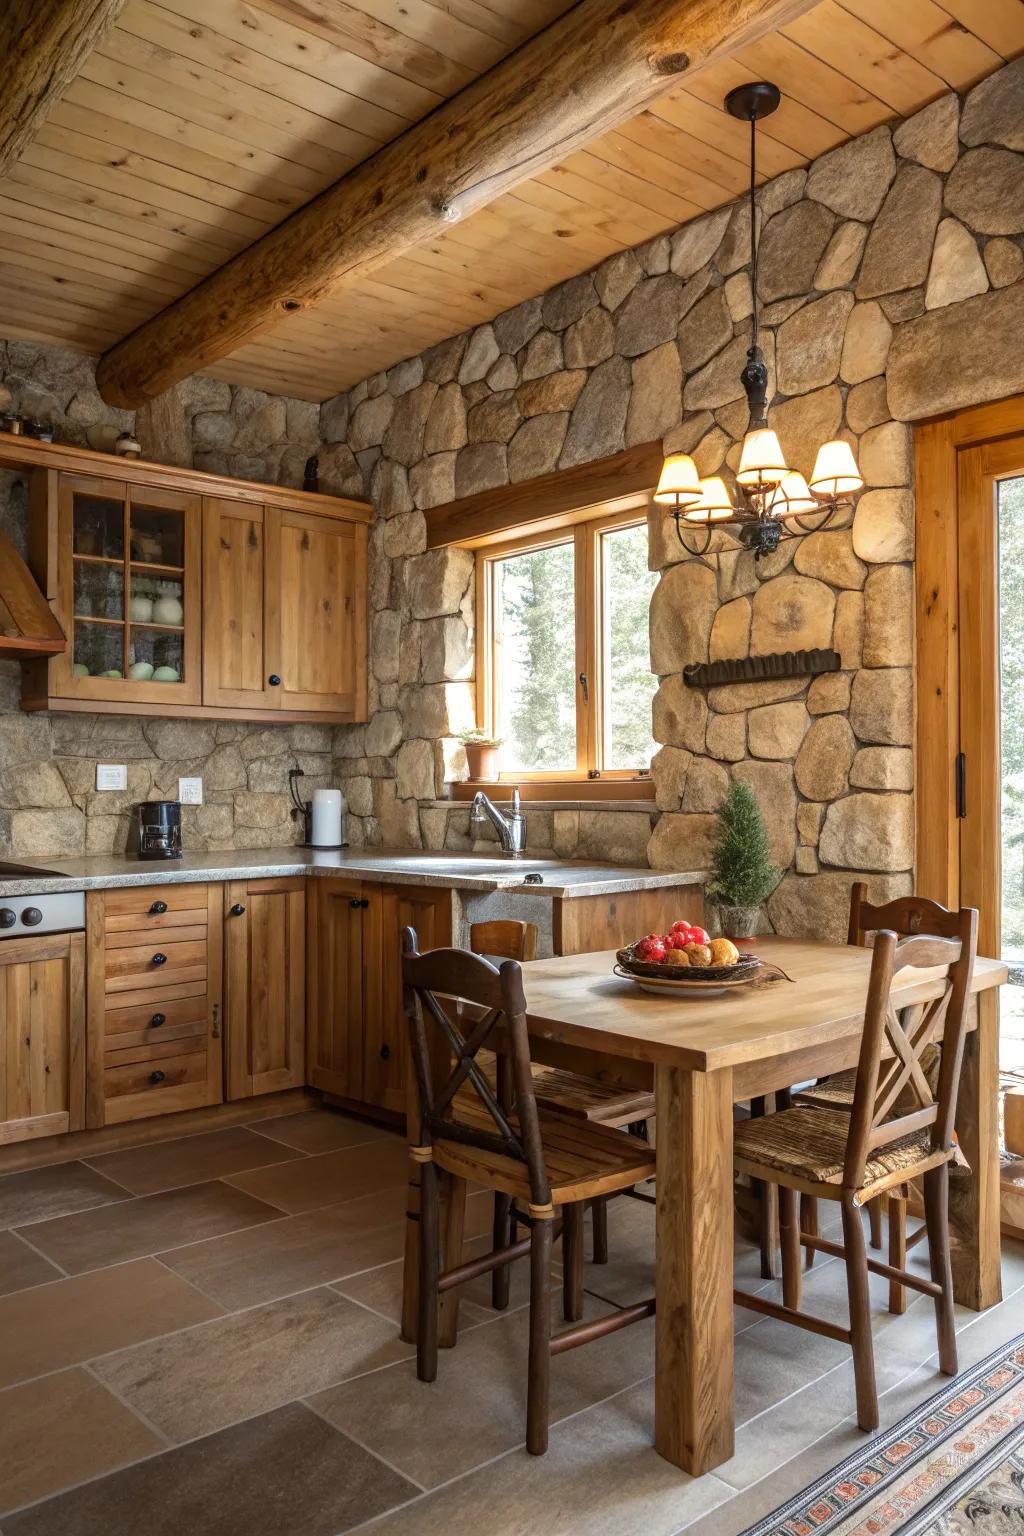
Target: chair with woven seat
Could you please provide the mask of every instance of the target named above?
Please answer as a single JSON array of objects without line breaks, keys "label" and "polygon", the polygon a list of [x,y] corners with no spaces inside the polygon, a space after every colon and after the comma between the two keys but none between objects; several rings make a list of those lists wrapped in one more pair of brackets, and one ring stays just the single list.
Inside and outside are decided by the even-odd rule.
[{"label": "chair with woven seat", "polygon": [[[558,1068],[533,1067],[535,1097],[546,1110],[577,1119],[628,1130],[647,1139],[647,1123],[655,1114],[654,1092],[624,1088]],[[503,919],[473,923],[470,928],[470,948],[474,953],[526,962],[536,958],[538,929],[535,923],[519,920]],[[608,1262],[607,1201],[601,1198],[592,1207],[593,1239],[593,1262],[600,1265]],[[495,1271],[491,1297],[496,1310],[508,1305],[508,1271]],[[496,1198],[494,1246],[499,1246],[499,1220],[514,1222],[514,1212],[499,1213],[500,1197]]]},{"label": "chair with woven seat", "polygon": [[[736,1303],[852,1345],[859,1423],[864,1430],[877,1428],[878,1418],[868,1280],[871,1271],[934,1297],[941,1370],[951,1376],[957,1368],[948,1223],[949,1165],[956,1155],[954,1124],[963,1053],[967,1003],[976,950],[977,912],[968,908],[958,915],[958,937],[917,936],[900,939],[894,931],[882,928],[875,936],[862,1041],[851,1108],[800,1105],[738,1125],[735,1132],[735,1166],[749,1176],[780,1188],[783,1269],[783,1304],[736,1290]],[[923,1179],[931,1281],[868,1257],[861,1211],[865,1205],[918,1176]],[[850,1316],[849,1328],[801,1311],[802,1278],[801,1245],[845,1259]],[[900,1020],[890,998],[894,973],[907,967],[942,969],[942,993]],[[843,1245],[800,1230],[799,1203],[801,1194],[841,1203]],[[941,1040],[941,1069],[934,1088],[920,1066],[923,1053]]]},{"label": "chair with woven seat", "polygon": [[[549,1114],[537,1103],[531,1067],[521,966],[509,959],[498,968],[485,958],[454,948],[418,954],[415,930],[403,930],[403,988],[421,1109],[419,1141],[409,1151],[421,1174],[417,1370],[420,1380],[432,1382],[437,1374],[439,1297],[444,1291],[530,1254],[530,1303],[526,1448],[535,1455],[547,1449],[550,1358],[558,1353],[653,1314],[653,1299],[550,1335],[552,1241],[559,1226],[574,1233],[578,1252],[585,1203],[654,1176],[654,1153],[646,1143],[616,1130]],[[471,1180],[525,1206],[529,1236],[441,1272],[439,1171],[457,1180]],[[489,1046],[500,1049],[496,1090],[481,1069],[476,1057]],[[470,1007],[453,1015],[452,1000]]]},{"label": "chair with woven seat", "polygon": [[[880,905],[869,903],[866,882],[857,882],[852,886],[848,933],[849,945],[869,946],[876,931],[888,928],[904,938],[923,933],[952,938],[960,935],[962,913],[951,911],[927,898],[911,895]],[[881,1249],[883,1204],[888,1208],[889,1263],[896,1268],[905,1263],[908,1251],[926,1235],[923,1224],[910,1238],[906,1233],[910,1191],[900,1186],[869,1206],[872,1245]],[[850,1069],[827,1078],[793,1095],[794,1105],[851,1110],[857,1071]],[[937,1046],[931,1044],[921,1057],[921,1066],[934,1091],[938,1085],[940,1054]],[[889,1310],[899,1315],[906,1310],[906,1289],[896,1281],[890,1281]],[[817,1217],[811,1203],[806,1203],[802,1221],[813,1224]]]}]

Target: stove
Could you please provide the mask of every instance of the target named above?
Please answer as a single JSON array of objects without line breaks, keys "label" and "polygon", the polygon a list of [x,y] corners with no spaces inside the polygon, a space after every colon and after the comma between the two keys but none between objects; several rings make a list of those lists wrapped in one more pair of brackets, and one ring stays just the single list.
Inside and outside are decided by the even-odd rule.
[{"label": "stove", "polygon": [[6,939],[83,930],[85,926],[85,902],[84,891],[54,893],[29,893],[11,897],[0,897],[0,944]]}]

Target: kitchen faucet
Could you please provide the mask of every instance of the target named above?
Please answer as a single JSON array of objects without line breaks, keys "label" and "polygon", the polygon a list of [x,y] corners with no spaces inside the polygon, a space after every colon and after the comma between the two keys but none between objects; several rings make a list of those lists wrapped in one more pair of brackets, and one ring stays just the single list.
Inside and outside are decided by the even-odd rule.
[{"label": "kitchen faucet", "polygon": [[512,789],[512,809],[506,814],[502,814],[483,791],[476,792],[472,803],[470,823],[488,820],[495,828],[502,851],[511,858],[519,857],[524,851],[526,836],[526,819],[521,810],[520,792],[518,787]]}]

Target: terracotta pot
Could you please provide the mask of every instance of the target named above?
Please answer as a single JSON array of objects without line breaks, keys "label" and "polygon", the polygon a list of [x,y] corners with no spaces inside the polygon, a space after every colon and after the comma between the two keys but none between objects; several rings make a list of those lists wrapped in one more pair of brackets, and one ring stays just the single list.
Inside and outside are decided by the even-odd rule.
[{"label": "terracotta pot", "polygon": [[479,743],[464,743],[471,781],[497,781],[500,750],[498,746],[486,745]]},{"label": "terracotta pot", "polygon": [[718,916],[723,935],[733,941],[748,940],[756,936],[760,907],[723,905],[718,906]]}]

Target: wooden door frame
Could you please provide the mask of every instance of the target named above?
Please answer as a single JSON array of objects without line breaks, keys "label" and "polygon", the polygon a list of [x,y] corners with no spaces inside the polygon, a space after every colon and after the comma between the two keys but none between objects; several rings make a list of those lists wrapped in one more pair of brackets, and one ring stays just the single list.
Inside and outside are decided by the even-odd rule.
[{"label": "wooden door frame", "polygon": [[964,452],[1024,433],[1024,394],[997,403],[968,409],[917,425],[915,432],[916,494],[915,518],[916,658],[916,735],[915,774],[916,847],[915,888],[920,893],[952,908],[960,903],[961,830],[956,811],[956,758],[961,749],[959,520],[961,479]]}]

